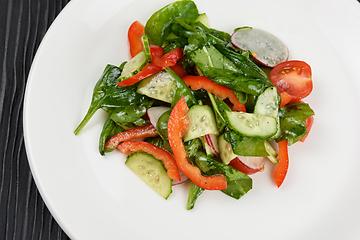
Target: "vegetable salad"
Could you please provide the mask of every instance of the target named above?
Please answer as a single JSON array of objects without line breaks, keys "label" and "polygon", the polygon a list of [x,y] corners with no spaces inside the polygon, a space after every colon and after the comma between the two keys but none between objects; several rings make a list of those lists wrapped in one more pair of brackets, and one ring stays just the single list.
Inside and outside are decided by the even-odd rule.
[{"label": "vegetable salad", "polygon": [[276,165],[273,175],[274,183],[280,188],[285,178],[289,164],[288,147],[299,141],[304,142],[310,131],[314,118],[314,113],[310,106],[302,100],[312,92],[311,68],[306,62],[289,60],[287,47],[278,39],[269,33],[248,26],[236,28],[233,33],[226,33],[209,27],[206,14],[199,12],[195,2],[188,0],[174,2],[155,12],[144,25],[138,21],[134,21],[129,28],[128,35],[131,59],[119,65],[107,65],[94,88],[92,100],[88,111],[82,121],[74,132],[78,135],[97,110],[101,109],[108,113],[108,118],[104,124],[99,139],[99,153],[103,155],[116,149],[128,156],[125,163],[137,175],[162,197],[166,199],[171,195],[174,186],[187,182],[189,189],[188,201],[186,206],[188,210],[193,208],[197,199],[206,190],[218,190],[235,199],[239,199],[252,189],[252,180],[249,175],[262,171],[267,160]]}]

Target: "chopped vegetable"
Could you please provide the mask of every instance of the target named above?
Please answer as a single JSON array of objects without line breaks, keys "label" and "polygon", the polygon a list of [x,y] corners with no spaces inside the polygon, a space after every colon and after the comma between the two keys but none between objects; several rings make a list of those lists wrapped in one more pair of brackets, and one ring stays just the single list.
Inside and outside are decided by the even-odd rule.
[{"label": "chopped vegetable", "polygon": [[[84,118],[76,129],[75,134],[79,133],[99,108],[104,110],[108,116],[99,137],[99,153],[103,155],[116,149],[128,155],[125,164],[148,185],[166,200],[172,192],[172,186],[179,185],[187,180],[191,184],[183,184],[177,188],[189,187],[187,209],[192,209],[200,195],[209,190],[218,190],[235,199],[239,199],[252,189],[252,180],[248,175],[264,171],[267,159],[276,166],[273,175],[276,185],[280,188],[285,178],[289,165],[288,146],[306,139],[314,122],[314,113],[309,104],[301,100],[311,93],[313,86],[310,66],[302,61],[288,61],[289,52],[286,46],[276,37],[264,31],[250,27],[238,28],[231,34],[210,28],[206,13],[200,14],[195,3],[190,0],[181,0],[169,4],[157,11],[149,18],[144,27],[139,21],[133,21],[128,31],[131,58],[118,66],[107,65],[102,75],[95,86],[90,106]],[[280,149],[276,151],[273,146],[277,142]]]},{"label": "chopped vegetable", "polygon": [[278,143],[279,148],[279,152],[278,155],[279,161],[276,165],[275,171],[273,173],[273,177],[276,184],[279,188],[281,186],[287,174],[288,169],[289,165],[288,148],[287,140],[286,139]]},{"label": "chopped vegetable", "polygon": [[189,120],[187,115],[188,107],[183,96],[174,107],[170,115],[168,126],[168,132],[170,145],[174,154],[175,159],[178,166],[181,171],[187,176],[198,186],[205,189],[210,190],[221,190],[227,188],[227,184],[225,176],[220,174],[211,176],[203,176],[200,171],[200,169],[190,164],[187,159],[186,153],[182,139],[188,129],[189,124]]},{"label": "chopped vegetable", "polygon": [[126,141],[117,146],[117,147],[122,153],[126,153],[126,154],[134,152],[138,152],[140,151],[145,152],[153,156],[157,159],[162,161],[169,177],[170,178],[174,180],[181,181],[179,171],[175,161],[172,155],[166,151],[152,144],[146,142],[140,141]]},{"label": "chopped vegetable", "polygon": [[240,27],[242,28],[235,29],[235,31],[231,37],[231,41],[234,46],[240,49],[245,50],[249,50],[254,58],[255,59],[266,66],[273,67],[282,62],[286,61],[289,56],[288,48],[286,46],[283,42],[273,35],[265,31],[258,29],[250,27]]},{"label": "chopped vegetable", "polygon": [[311,67],[305,62],[296,60],[290,60],[292,61],[287,61],[279,64],[273,68],[270,75],[270,79],[273,84],[278,88],[279,93],[283,92],[283,91],[287,93],[291,96],[293,96],[294,100],[299,100],[304,98],[308,96],[311,92],[313,88]]},{"label": "chopped vegetable", "polygon": [[105,144],[105,149],[113,149],[117,147],[121,142],[140,138],[144,138],[158,136],[158,132],[154,126],[150,124],[151,125],[147,125],[140,127],[133,128],[123,132],[121,132],[117,134],[108,140]]},{"label": "chopped vegetable", "polygon": [[133,57],[143,50],[143,44],[141,39],[145,32],[145,27],[138,21],[136,21],[132,23],[128,31],[128,38],[130,47],[130,51],[131,57]]},{"label": "chopped vegetable", "polygon": [[240,103],[236,95],[228,88],[219,84],[215,83],[208,78],[204,76],[192,76],[188,75],[183,78],[183,80],[190,88],[194,90],[198,90],[202,88],[212,93],[221,99],[223,99],[227,98],[232,102],[233,106],[233,110],[238,111],[246,112],[245,105]]}]

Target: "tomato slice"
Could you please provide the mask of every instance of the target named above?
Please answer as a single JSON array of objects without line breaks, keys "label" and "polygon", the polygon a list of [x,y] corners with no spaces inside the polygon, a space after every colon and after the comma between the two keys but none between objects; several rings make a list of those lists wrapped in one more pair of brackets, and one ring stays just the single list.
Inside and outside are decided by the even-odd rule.
[{"label": "tomato slice", "polygon": [[278,88],[279,93],[285,92],[294,97],[294,100],[298,100],[304,98],[310,94],[313,88],[312,75],[311,71],[311,67],[304,61],[293,60],[291,61],[282,62],[273,68],[270,74],[270,79],[273,84]]}]

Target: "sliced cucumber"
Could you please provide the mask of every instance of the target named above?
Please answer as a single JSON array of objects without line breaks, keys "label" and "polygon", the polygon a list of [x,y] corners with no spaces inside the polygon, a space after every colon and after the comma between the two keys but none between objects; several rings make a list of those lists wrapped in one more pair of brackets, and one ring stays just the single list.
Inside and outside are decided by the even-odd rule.
[{"label": "sliced cucumber", "polygon": [[168,73],[164,71],[155,74],[147,78],[142,80],[138,86],[137,91],[139,93],[155,99],[156,99],[169,103],[171,103],[173,99],[174,94],[176,90],[176,83],[172,76]]},{"label": "sliced cucumber", "polygon": [[167,199],[172,192],[172,179],[169,178],[162,162],[157,159],[151,155],[143,152],[137,152],[128,156],[128,157],[125,163],[129,168],[149,186],[156,192],[161,196],[166,199]]},{"label": "sliced cucumber", "polygon": [[147,62],[151,62],[151,58],[150,45],[148,39],[148,38],[145,34],[142,38],[142,41],[144,46],[146,58]]},{"label": "sliced cucumber", "polygon": [[188,110],[187,114],[189,118],[190,122],[188,131],[185,135],[183,139],[185,142],[190,140],[204,136],[207,134],[212,134],[219,135],[213,110],[212,110],[210,106],[204,105],[194,105]]},{"label": "sliced cucumber", "polygon": [[229,127],[235,131],[239,134],[243,136],[255,138],[268,138],[274,135],[277,131],[277,122],[275,118],[270,116],[250,113],[238,112],[229,111],[225,111],[228,122],[229,123]]},{"label": "sliced cucumber", "polygon": [[233,159],[237,157],[237,155],[233,152],[231,144],[225,140],[223,135],[221,135],[218,139],[218,143],[220,155],[220,158],[224,164],[228,165]]},{"label": "sliced cucumber", "polygon": [[280,97],[277,91],[276,87],[269,87],[261,94],[259,96],[256,102],[254,109],[254,113],[257,114],[266,115],[274,117],[277,121],[278,129],[277,128],[277,132],[273,137],[272,135],[271,139],[274,139],[280,136],[281,132],[280,125],[280,120],[278,111],[280,103]]},{"label": "sliced cucumber", "polygon": [[146,65],[147,61],[145,51],[142,51],[135,56],[129,61],[124,65],[124,68],[120,76],[117,80],[119,82],[124,80],[134,75],[140,71]]}]

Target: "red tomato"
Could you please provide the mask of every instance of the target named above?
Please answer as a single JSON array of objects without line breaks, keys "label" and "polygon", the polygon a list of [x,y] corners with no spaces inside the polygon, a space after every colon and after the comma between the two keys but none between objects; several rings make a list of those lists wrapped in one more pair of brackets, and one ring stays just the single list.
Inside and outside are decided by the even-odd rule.
[{"label": "red tomato", "polygon": [[285,92],[294,97],[294,100],[298,100],[304,98],[310,94],[313,88],[311,68],[308,64],[302,61],[293,60],[291,61],[282,62],[273,68],[270,74],[270,79],[273,84],[278,88],[279,93]]}]

